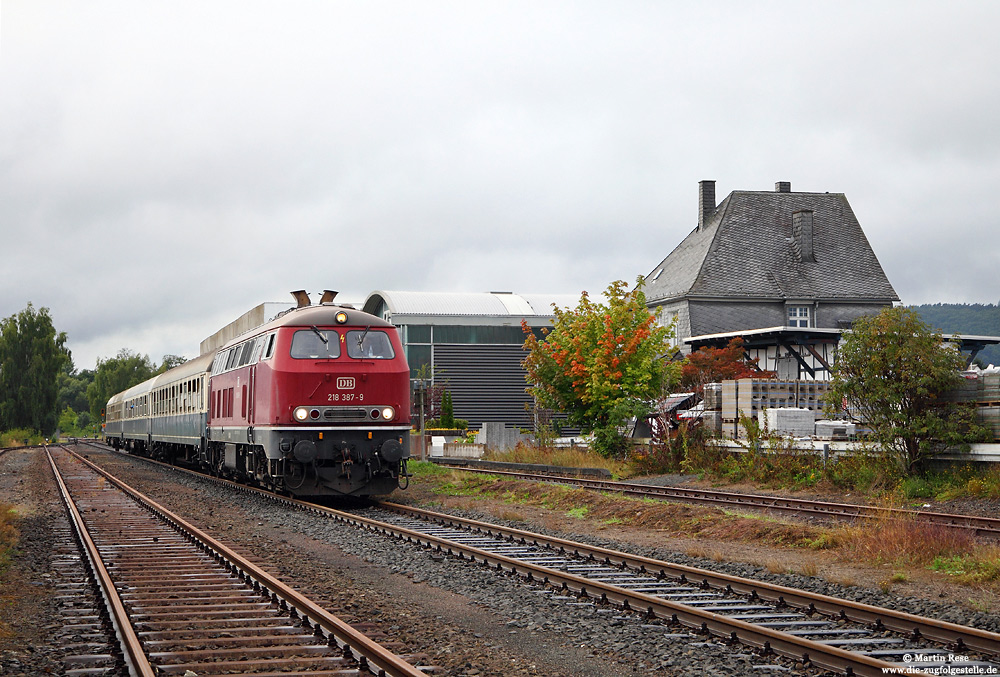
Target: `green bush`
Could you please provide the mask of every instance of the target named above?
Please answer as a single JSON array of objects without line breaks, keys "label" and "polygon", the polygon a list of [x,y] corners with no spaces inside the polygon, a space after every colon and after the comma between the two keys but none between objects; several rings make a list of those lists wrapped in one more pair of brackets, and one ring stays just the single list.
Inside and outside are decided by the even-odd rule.
[{"label": "green bush", "polygon": [[0,433],[0,448],[39,445],[43,443],[45,438],[39,432],[27,429],[14,429]]}]

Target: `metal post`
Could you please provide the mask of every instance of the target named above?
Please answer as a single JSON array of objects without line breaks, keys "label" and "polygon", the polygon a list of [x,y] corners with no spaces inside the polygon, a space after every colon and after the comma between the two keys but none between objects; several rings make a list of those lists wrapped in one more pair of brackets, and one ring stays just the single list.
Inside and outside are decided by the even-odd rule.
[{"label": "metal post", "polygon": [[427,457],[425,430],[425,412],[426,390],[426,381],[423,379],[416,380],[419,403],[419,427],[420,449],[420,460],[425,461]]}]

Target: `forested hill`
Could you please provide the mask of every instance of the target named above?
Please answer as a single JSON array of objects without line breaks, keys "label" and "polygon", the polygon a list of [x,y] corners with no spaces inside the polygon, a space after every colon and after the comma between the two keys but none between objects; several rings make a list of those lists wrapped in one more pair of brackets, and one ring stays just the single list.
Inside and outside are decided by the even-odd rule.
[{"label": "forested hill", "polygon": [[[938,304],[909,306],[921,315],[922,319],[937,330],[946,335],[957,333],[962,334],[1000,336],[1000,305],[986,304]],[[986,347],[978,356],[986,364],[1000,365],[1000,345]]]}]

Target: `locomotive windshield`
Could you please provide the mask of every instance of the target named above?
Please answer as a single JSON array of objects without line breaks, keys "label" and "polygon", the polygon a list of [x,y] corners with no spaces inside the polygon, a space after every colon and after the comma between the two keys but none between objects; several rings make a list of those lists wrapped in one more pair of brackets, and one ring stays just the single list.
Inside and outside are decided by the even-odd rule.
[{"label": "locomotive windshield", "polygon": [[370,330],[366,329],[362,331],[354,330],[347,332],[346,341],[347,352],[349,357],[357,359],[394,359],[394,352],[390,339],[384,331]]},{"label": "locomotive windshield", "polygon": [[293,336],[290,352],[291,358],[302,359],[332,359],[340,357],[340,341],[337,332],[330,330],[320,330],[312,328],[296,331]]}]

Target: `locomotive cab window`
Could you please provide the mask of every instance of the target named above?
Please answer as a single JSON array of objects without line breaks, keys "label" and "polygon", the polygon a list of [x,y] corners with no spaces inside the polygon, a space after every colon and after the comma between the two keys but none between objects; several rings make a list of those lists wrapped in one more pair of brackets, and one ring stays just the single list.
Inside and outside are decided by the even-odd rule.
[{"label": "locomotive cab window", "polygon": [[384,331],[358,330],[347,331],[345,343],[349,357],[357,359],[394,359],[394,352],[390,339]]},{"label": "locomotive cab window", "polygon": [[290,352],[291,357],[297,359],[334,359],[340,357],[340,338],[337,332],[330,330],[310,329],[296,331],[293,336]]},{"label": "locomotive cab window", "polygon": [[276,334],[272,333],[266,338],[266,348],[264,354],[263,359],[268,359],[272,357],[273,353]]}]

